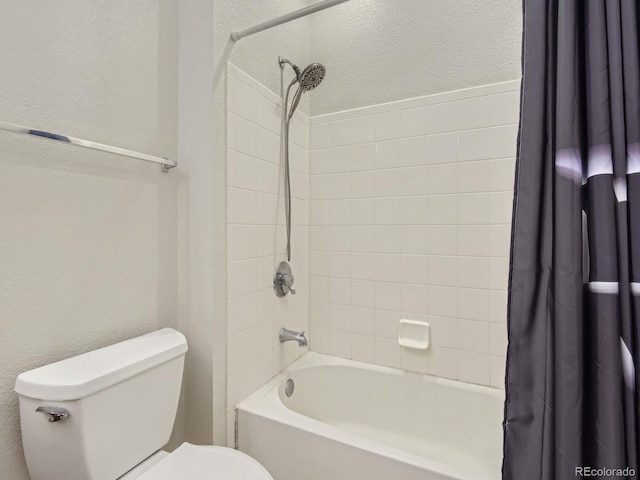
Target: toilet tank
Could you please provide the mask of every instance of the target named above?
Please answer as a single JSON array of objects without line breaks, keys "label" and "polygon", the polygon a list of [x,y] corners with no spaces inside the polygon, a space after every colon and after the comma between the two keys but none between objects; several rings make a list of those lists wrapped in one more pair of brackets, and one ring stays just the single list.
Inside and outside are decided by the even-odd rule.
[{"label": "toilet tank", "polygon": [[[115,480],[160,449],[167,443],[171,434],[179,400],[184,361],[187,345],[185,337],[176,330],[167,328],[26,372],[17,377],[15,389],[19,396],[23,448],[31,480]],[[67,418],[54,421],[58,416],[36,411],[39,407],[54,407],[64,409],[70,413]]]}]

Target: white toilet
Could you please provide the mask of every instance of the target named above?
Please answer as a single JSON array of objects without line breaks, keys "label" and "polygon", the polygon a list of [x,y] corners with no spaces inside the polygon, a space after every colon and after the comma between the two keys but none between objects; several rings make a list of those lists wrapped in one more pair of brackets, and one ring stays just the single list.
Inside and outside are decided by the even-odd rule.
[{"label": "white toilet", "polygon": [[273,480],[264,467],[247,455],[229,448],[183,444],[171,454],[160,450],[168,441],[173,427],[180,393],[184,361],[187,345],[185,337],[176,330],[167,328],[158,331],[20,374],[16,381],[15,390],[19,396],[23,447],[31,480]]}]

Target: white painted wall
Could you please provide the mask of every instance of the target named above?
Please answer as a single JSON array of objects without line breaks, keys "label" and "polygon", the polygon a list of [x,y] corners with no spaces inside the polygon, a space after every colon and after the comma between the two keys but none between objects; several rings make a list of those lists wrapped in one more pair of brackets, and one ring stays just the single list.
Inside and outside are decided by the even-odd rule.
[{"label": "white painted wall", "polygon": [[311,18],[311,59],[326,64],[327,76],[322,85],[311,94],[311,116],[359,107],[515,79],[520,76],[521,2],[488,0],[352,0],[346,3],[315,14]]},{"label": "white painted wall", "polygon": [[[177,187],[180,176],[163,174],[153,165],[42,140],[0,134],[0,268],[0,330],[2,334],[0,355],[0,479],[28,480],[22,453],[17,396],[13,393],[14,378],[20,372],[165,326],[177,326]],[[110,1],[18,2],[0,1],[0,60],[0,103],[1,119],[159,155],[177,156],[177,1]]]}]

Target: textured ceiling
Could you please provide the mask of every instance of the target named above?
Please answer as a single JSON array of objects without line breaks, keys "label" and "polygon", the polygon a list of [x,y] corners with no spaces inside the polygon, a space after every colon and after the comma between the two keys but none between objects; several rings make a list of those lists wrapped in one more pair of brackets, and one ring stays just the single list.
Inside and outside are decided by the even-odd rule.
[{"label": "textured ceiling", "polygon": [[521,2],[516,0],[352,0],[311,16],[311,59],[326,64],[327,76],[322,86],[311,93],[311,114],[316,115],[484,84],[516,79],[520,77]]}]

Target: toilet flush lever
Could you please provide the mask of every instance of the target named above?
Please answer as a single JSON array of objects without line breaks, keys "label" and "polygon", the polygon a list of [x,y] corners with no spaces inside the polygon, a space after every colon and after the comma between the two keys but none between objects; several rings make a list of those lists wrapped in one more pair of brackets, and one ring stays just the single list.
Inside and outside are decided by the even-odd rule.
[{"label": "toilet flush lever", "polygon": [[49,416],[49,422],[58,422],[64,420],[70,416],[70,412],[66,409],[61,407],[53,407],[44,406],[36,408],[36,412],[48,414]]}]

